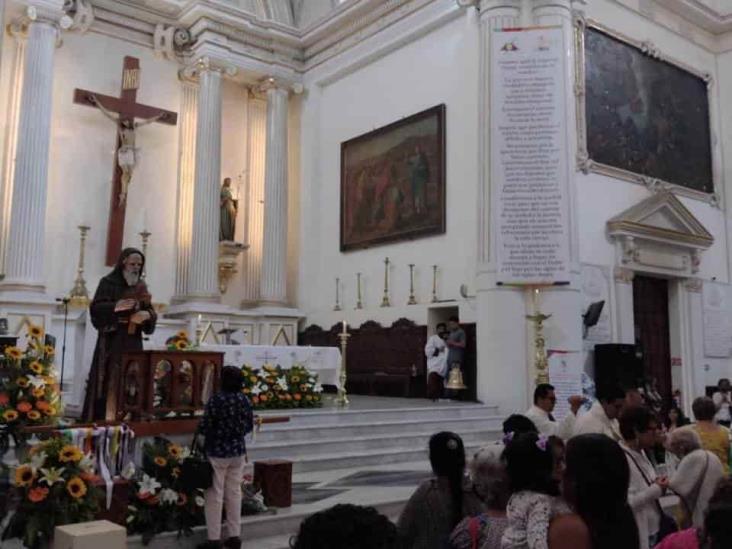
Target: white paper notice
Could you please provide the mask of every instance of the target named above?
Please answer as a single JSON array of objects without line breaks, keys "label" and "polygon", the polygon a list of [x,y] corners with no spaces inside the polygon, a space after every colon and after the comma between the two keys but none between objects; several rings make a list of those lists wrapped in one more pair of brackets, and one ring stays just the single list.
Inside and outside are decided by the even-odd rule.
[{"label": "white paper notice", "polygon": [[568,162],[565,62],[562,28],[548,27],[531,29],[498,31],[492,33],[491,52],[491,182],[499,283],[551,283],[569,281]]},{"label": "white paper notice", "polygon": [[560,421],[566,417],[570,412],[570,407],[568,401],[569,397],[575,395],[582,395],[582,375],[581,352],[550,350],[547,352],[550,383],[554,386],[557,400],[553,414],[556,420]]},{"label": "white paper notice", "polygon": [[731,289],[729,285],[712,282],[705,282],[703,288],[703,318],[704,340],[704,356],[725,358],[732,356],[732,301],[729,294]]}]

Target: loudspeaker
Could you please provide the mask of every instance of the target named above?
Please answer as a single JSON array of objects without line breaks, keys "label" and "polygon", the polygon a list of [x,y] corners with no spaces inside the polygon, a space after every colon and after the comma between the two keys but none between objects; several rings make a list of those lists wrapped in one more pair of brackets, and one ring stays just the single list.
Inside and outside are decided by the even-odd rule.
[{"label": "loudspeaker", "polygon": [[636,388],[642,385],[643,371],[643,357],[635,345],[627,344],[597,344],[594,353],[595,381],[598,392],[607,387],[619,386],[624,389]]}]

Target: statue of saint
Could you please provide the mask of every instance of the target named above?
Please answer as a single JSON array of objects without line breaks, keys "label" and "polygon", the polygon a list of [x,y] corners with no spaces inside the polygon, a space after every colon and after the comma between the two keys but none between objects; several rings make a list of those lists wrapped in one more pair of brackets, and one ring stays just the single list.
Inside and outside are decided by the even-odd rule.
[{"label": "statue of saint", "polygon": [[122,172],[121,181],[121,190],[118,199],[119,206],[124,205],[126,200],[128,188],[132,178],[133,172],[139,159],[139,149],[135,147],[136,135],[135,130],[142,126],[147,125],[167,117],[167,113],[162,113],[155,117],[138,121],[130,120],[116,115],[105,108],[97,99],[95,95],[90,95],[88,99],[95,106],[109,119],[118,125],[119,147],[117,151],[117,162]]},{"label": "statue of saint", "polygon": [[98,337],[87,384],[83,415],[85,421],[103,420],[115,420],[116,402],[121,376],[121,355],[126,352],[140,351],[143,349],[142,334],[150,334],[154,331],[157,317],[151,302],[151,297],[142,278],[145,259],[142,253],[134,248],[126,248],[121,253],[117,263],[112,271],[101,279],[90,306],[90,313],[93,326],[98,330]]},{"label": "statue of saint", "polygon": [[235,237],[235,228],[237,211],[238,207],[237,202],[233,197],[231,190],[231,178],[224,179],[220,194],[220,228],[219,241],[234,241]]}]

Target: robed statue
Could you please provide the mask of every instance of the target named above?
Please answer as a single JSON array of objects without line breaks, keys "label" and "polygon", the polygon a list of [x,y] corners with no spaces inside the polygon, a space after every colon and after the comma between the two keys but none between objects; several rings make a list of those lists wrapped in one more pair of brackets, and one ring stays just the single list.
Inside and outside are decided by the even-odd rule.
[{"label": "robed statue", "polygon": [[122,251],[113,270],[101,279],[90,306],[91,323],[98,331],[98,337],[88,380],[83,413],[83,418],[88,421],[109,419],[115,419],[116,403],[121,377],[121,361],[123,353],[143,350],[142,333],[150,334],[154,331],[157,317],[151,302],[151,298],[143,278],[145,259],[143,254],[135,248],[127,248]]},{"label": "robed statue", "polygon": [[237,200],[234,199],[231,190],[231,178],[225,178],[220,193],[220,228],[219,241],[234,241],[235,237],[235,228],[237,211],[238,207]]}]

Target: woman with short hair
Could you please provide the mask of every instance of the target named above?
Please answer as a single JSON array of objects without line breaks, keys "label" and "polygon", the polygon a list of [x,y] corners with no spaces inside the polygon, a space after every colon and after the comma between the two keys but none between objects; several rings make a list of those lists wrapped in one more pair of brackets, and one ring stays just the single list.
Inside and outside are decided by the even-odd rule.
[{"label": "woman with short hair", "polygon": [[696,421],[694,429],[701,439],[701,443],[703,448],[715,454],[719,459],[723,466],[725,475],[729,475],[730,434],[728,429],[722,426],[717,424],[714,420],[716,412],[716,408],[712,399],[708,397],[699,397],[692,403],[692,410]]}]

